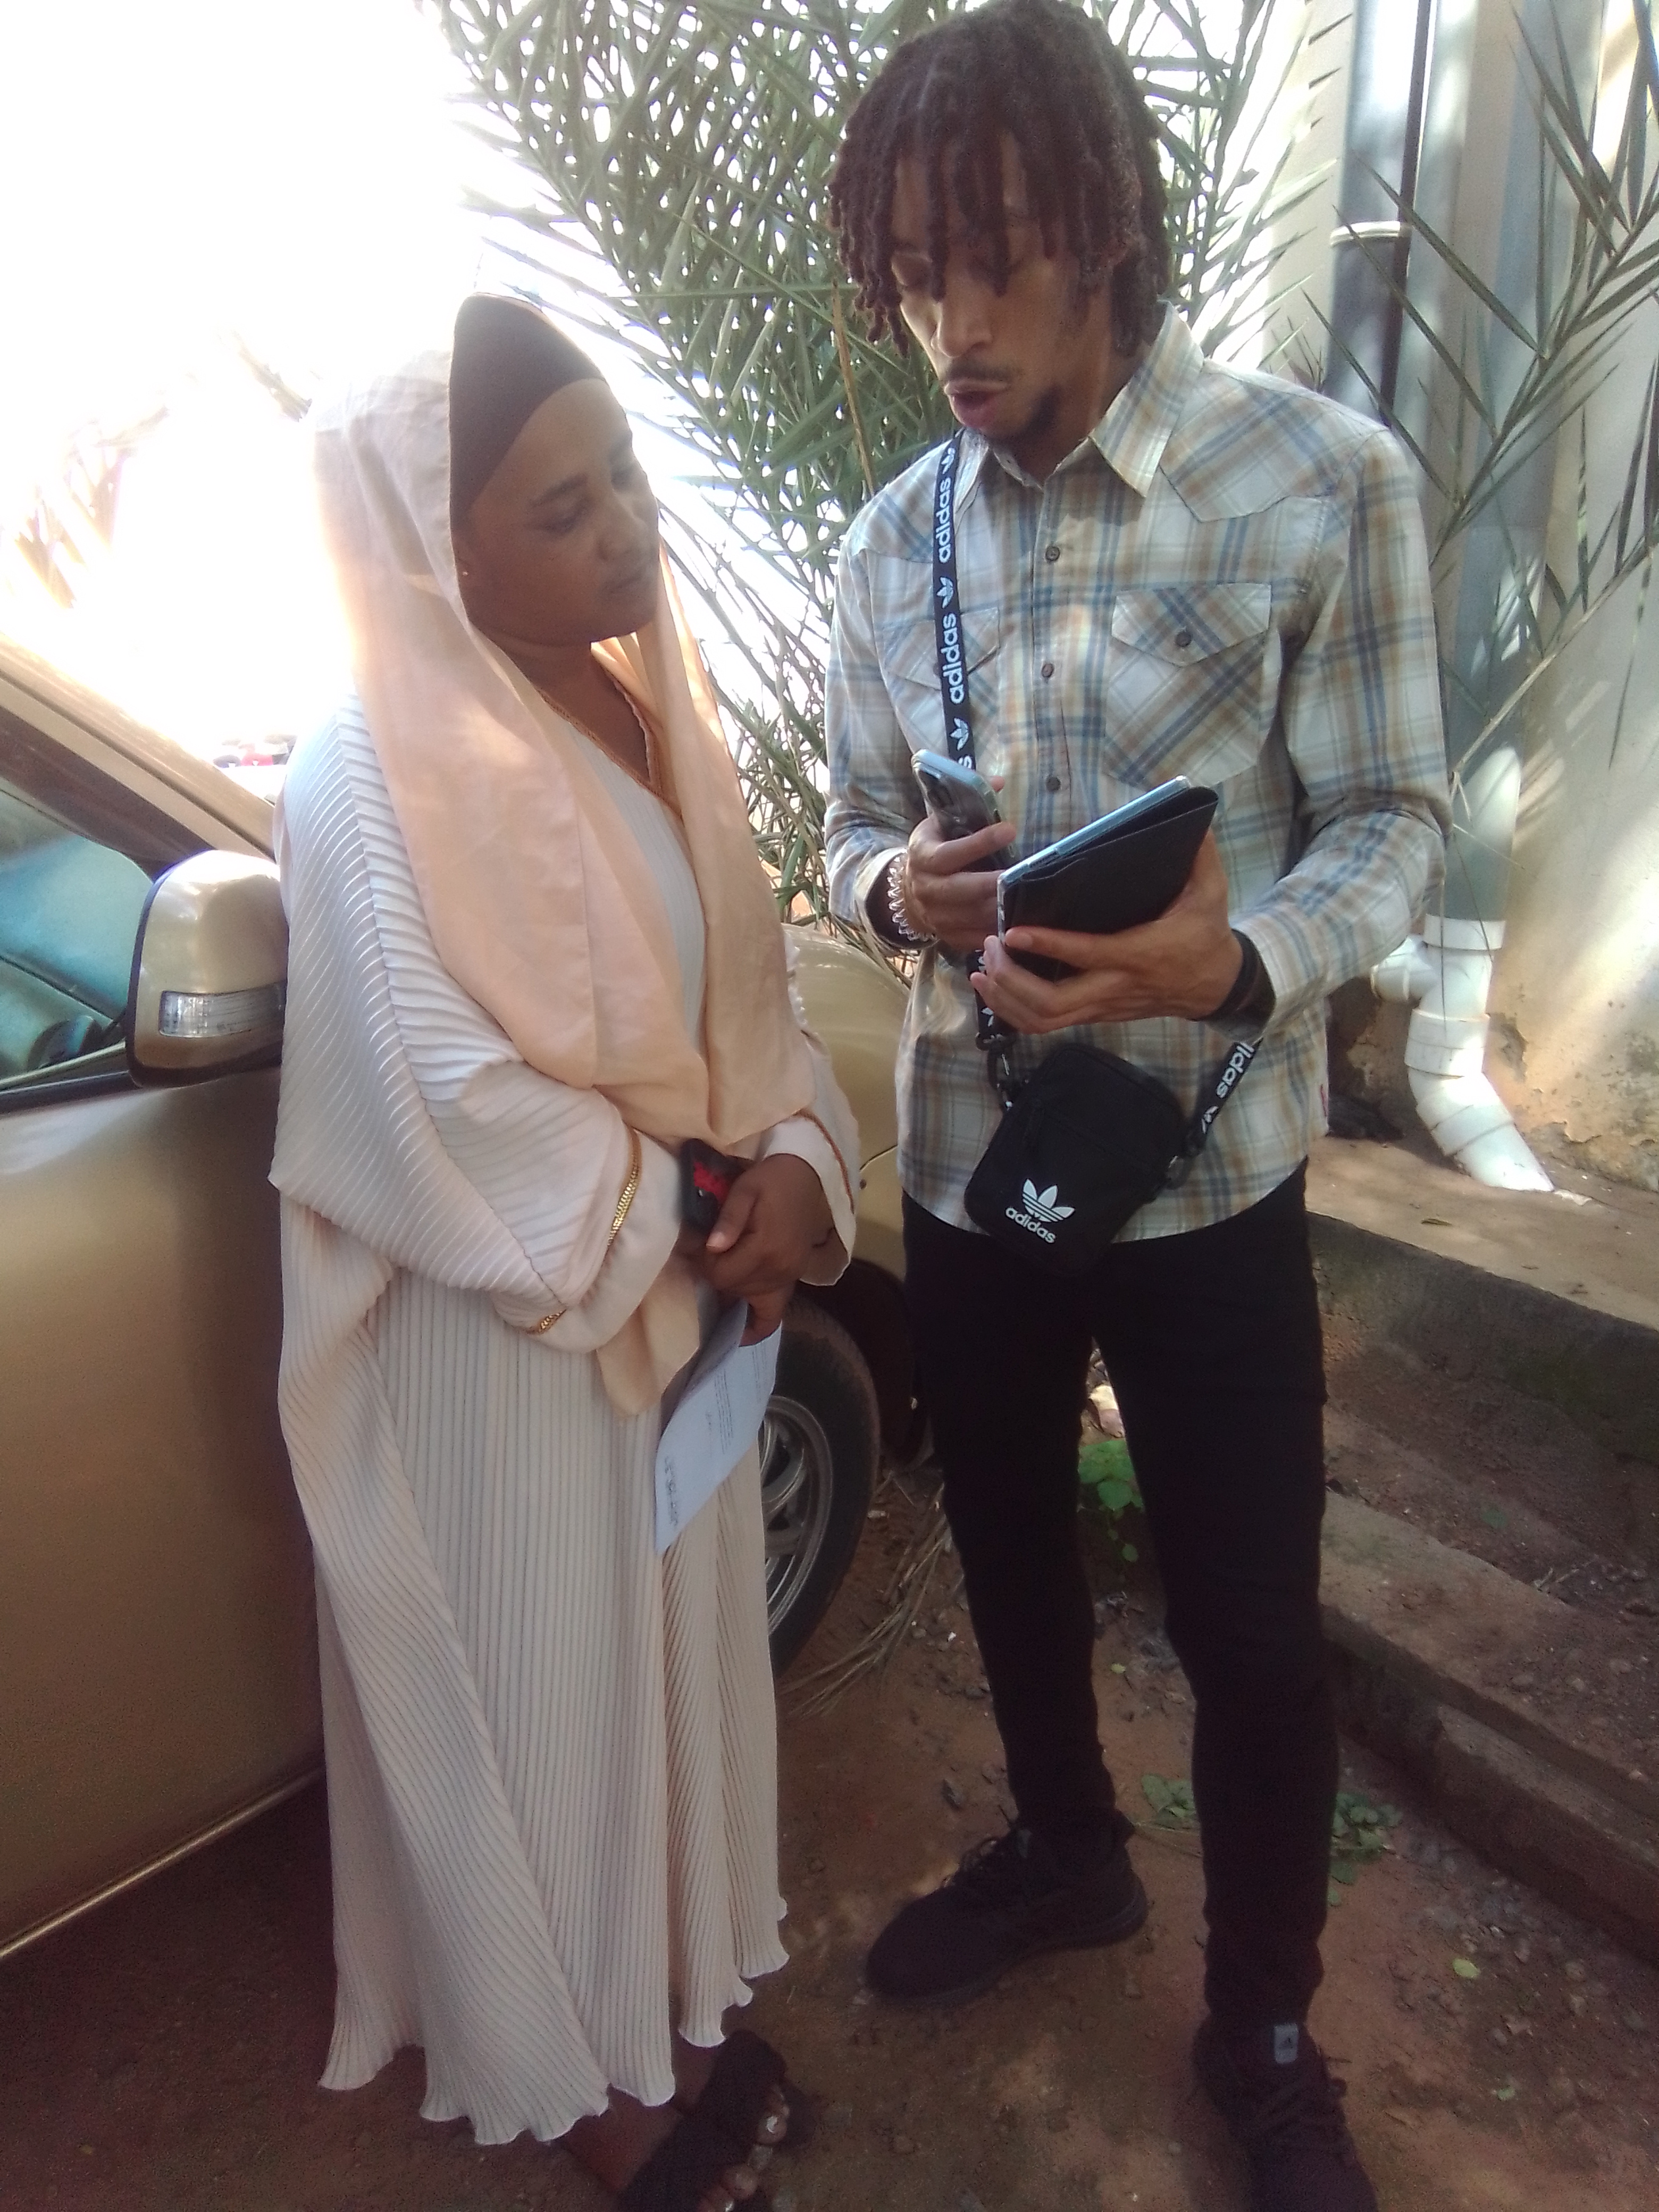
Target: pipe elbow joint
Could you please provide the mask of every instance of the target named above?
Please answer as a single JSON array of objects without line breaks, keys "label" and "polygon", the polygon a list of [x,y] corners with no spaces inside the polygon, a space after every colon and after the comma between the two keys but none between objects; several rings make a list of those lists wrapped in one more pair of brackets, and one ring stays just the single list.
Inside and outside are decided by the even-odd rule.
[{"label": "pipe elbow joint", "polygon": [[1431,987],[1437,975],[1422,939],[1413,933],[1370,969],[1370,979],[1374,991],[1379,998],[1392,1003],[1414,1005]]},{"label": "pipe elbow joint", "polygon": [[1549,1193],[1554,1187],[1516,1127],[1509,1111],[1482,1071],[1449,1075],[1408,1066],[1408,1079],[1419,1115],[1441,1150],[1474,1180],[1488,1187]]}]

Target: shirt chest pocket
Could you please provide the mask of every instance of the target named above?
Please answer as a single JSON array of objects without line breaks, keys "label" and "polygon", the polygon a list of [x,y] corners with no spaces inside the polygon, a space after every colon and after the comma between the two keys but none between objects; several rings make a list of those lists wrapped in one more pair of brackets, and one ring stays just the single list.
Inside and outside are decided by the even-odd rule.
[{"label": "shirt chest pocket", "polygon": [[1280,664],[1280,640],[1272,623],[1272,587],[1262,585],[1198,585],[1130,590],[1117,593],[1113,607],[1107,674],[1106,742],[1126,781],[1146,786],[1177,774],[1213,784],[1246,770],[1254,763],[1273,723]]},{"label": "shirt chest pocket", "polygon": [[[888,696],[911,750],[947,750],[935,629],[931,618],[890,625],[877,633],[877,656]],[[964,611],[962,621],[963,648],[975,757],[983,769],[988,762],[994,773],[998,768],[998,697],[1001,637],[1000,611],[994,606]]]}]

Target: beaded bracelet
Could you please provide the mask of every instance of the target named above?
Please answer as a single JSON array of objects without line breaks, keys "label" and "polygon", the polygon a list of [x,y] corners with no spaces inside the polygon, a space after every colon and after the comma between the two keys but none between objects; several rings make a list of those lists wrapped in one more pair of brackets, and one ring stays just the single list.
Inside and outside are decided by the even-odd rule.
[{"label": "beaded bracelet", "polygon": [[889,864],[879,881],[888,927],[878,932],[907,950],[919,949],[934,941],[935,933],[919,924],[910,913],[905,898],[905,855],[900,853]]}]

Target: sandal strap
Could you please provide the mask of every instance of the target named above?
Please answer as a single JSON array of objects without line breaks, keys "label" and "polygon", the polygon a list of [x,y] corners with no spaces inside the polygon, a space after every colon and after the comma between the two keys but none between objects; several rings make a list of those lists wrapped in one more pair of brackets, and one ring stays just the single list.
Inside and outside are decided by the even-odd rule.
[{"label": "sandal strap", "polygon": [[757,2129],[767,2111],[768,2093],[775,2086],[782,2087],[787,2109],[787,2123],[779,2147],[799,2148],[810,2140],[816,2130],[816,2118],[808,2094],[789,2079],[784,2058],[774,2047],[750,2030],[736,2029],[718,2050],[708,2083],[691,2110],[720,2127],[737,2143],[754,2145]]},{"label": "sandal strap", "polygon": [[[619,2194],[618,2201],[627,2212],[696,2212],[701,2197],[719,2184],[726,2170],[744,2163],[742,2153],[726,2133],[698,2112],[684,2115]],[[769,2199],[758,2190],[744,2202],[744,2212],[769,2212]]]}]

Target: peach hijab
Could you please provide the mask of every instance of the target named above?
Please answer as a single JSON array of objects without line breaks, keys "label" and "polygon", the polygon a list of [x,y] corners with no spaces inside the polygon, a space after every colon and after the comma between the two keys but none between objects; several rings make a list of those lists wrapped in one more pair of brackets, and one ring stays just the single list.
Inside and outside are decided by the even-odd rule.
[{"label": "peach hijab", "polygon": [[790,1008],[782,937],[708,681],[665,560],[654,619],[635,635],[596,644],[595,655],[652,720],[667,800],[679,811],[703,909],[708,939],[703,1040],[687,1031],[669,918],[630,833],[586,756],[587,745],[469,620],[460,598],[450,529],[449,350],[445,349],[350,392],[317,412],[315,462],[324,526],[349,627],[356,683],[437,953],[450,974],[501,1025],[527,1063],[564,1085],[601,1091],[631,1126],[673,1146],[690,1136],[737,1151],[808,1103],[814,1088],[809,1052]]}]

